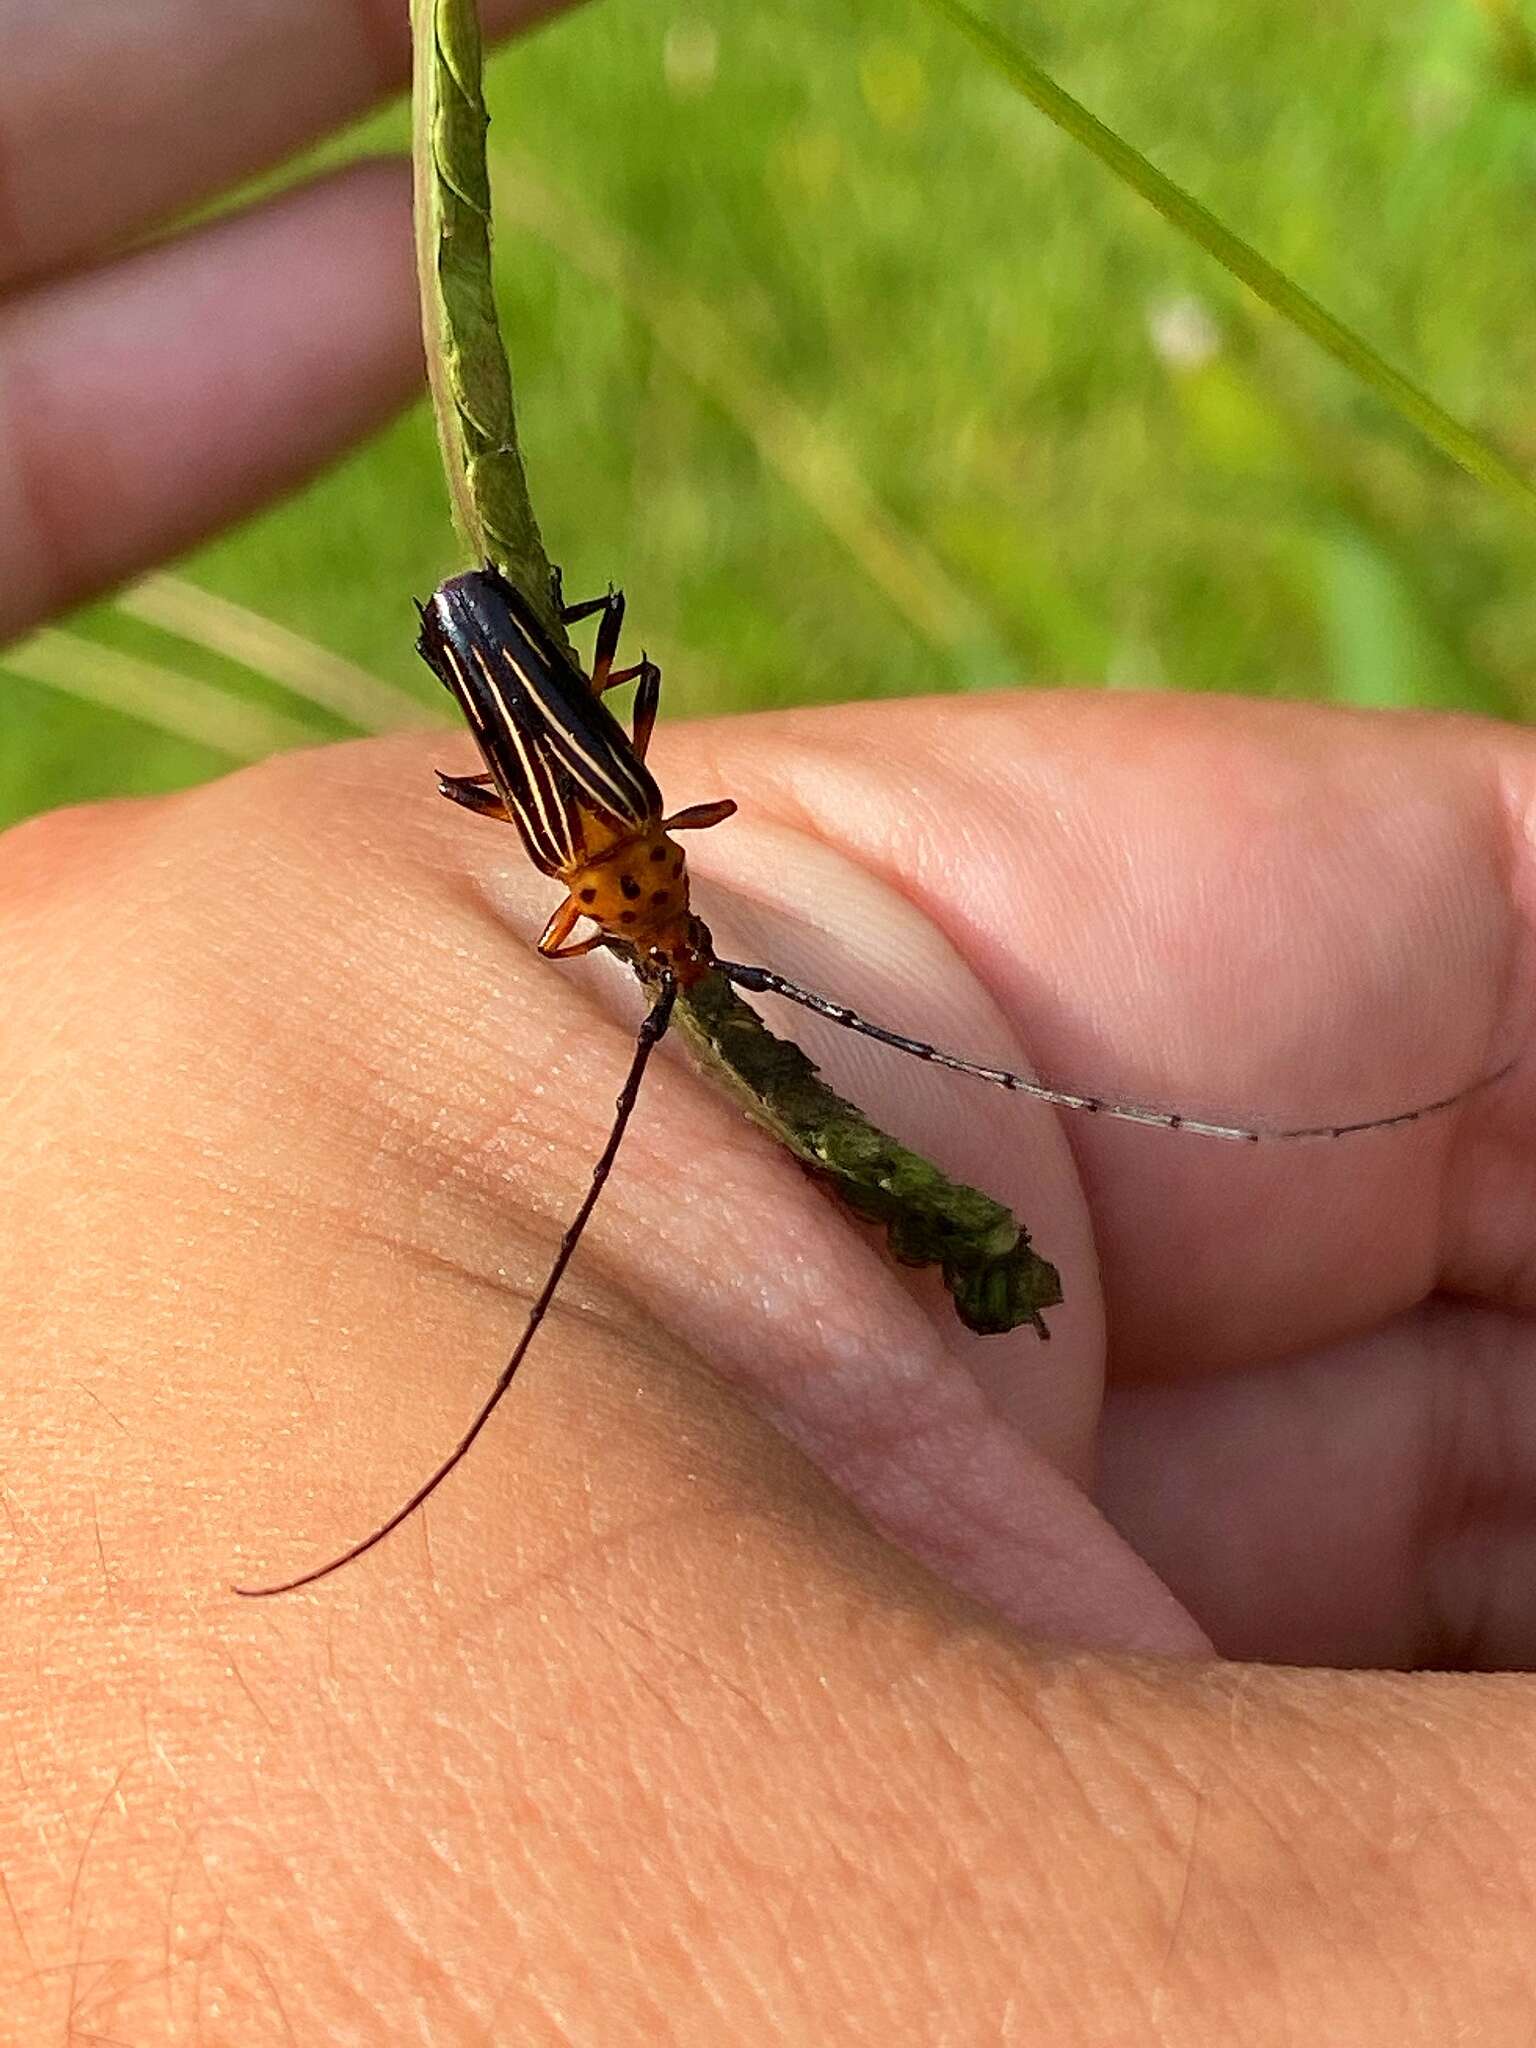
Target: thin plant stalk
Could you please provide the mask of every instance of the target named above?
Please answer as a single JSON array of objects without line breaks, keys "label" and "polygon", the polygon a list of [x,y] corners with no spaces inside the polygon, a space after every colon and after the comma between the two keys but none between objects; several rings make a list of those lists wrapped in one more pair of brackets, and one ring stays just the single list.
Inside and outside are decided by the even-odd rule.
[{"label": "thin plant stalk", "polygon": [[314,728],[246,701],[221,688],[62,629],[50,627],[5,650],[0,664],[22,677],[128,717],[238,762],[254,761],[291,747],[314,744],[320,736]]},{"label": "thin plant stalk", "polygon": [[113,604],[117,611],[246,668],[313,705],[370,734],[418,728],[437,722],[440,715],[437,705],[400,690],[352,662],[274,620],[194,584],[167,574],[152,574],[119,594]]},{"label": "thin plant stalk", "polygon": [[926,0],[926,5],[957,27],[999,74],[1057,126],[1083,146],[1188,239],[1207,252],[1276,313],[1328,353],[1400,417],[1470,475],[1519,505],[1527,513],[1536,512],[1536,491],[1529,480],[1483,438],[1449,412],[1346,325],[1065,90],[1013,39],[960,0]]},{"label": "thin plant stalk", "polygon": [[[531,506],[516,434],[512,387],[492,289],[490,214],[479,24],[474,0],[413,0],[418,261],[431,392],[455,516],[474,555],[489,557],[547,624],[554,616],[549,565]],[[702,1067],[859,1214],[884,1225],[894,1254],[909,1265],[938,1265],[962,1320],[979,1331],[1002,1331],[1029,1321],[1043,1331],[1040,1312],[1061,1299],[1056,1271],[1033,1251],[1025,1229],[1002,1204],[945,1176],[935,1165],[900,1145],[820,1082],[813,1064],[794,1043],[778,1039],[718,972],[710,972],[676,996],[676,1021]],[[640,982],[649,982],[648,963],[630,956]]]}]

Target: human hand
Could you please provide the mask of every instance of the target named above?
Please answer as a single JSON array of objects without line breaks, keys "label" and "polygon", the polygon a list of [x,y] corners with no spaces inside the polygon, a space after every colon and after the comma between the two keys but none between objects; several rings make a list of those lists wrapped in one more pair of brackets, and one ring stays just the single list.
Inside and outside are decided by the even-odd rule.
[{"label": "human hand", "polygon": [[[402,160],[353,165],[232,216],[119,255],[122,244],[312,143],[408,80],[409,32],[404,0],[258,0],[208,7],[203,0],[137,0],[119,7],[8,9],[0,23],[0,132],[4,137],[4,195],[0,221],[0,641],[182,548],[306,476],[420,390],[421,358],[411,251],[409,169]],[[533,0],[486,0],[485,21],[492,32],[550,11]]]},{"label": "human hand", "polygon": [[[1520,1681],[1227,1670],[1198,1660],[1201,1632],[1251,1656],[1530,1663],[1528,1429],[1518,1397],[1527,1341],[1530,1079],[1524,1068],[1439,1121],[1332,1147],[1235,1148],[1048,1115],[840,1036],[817,1044],[835,1078],[888,1126],[1017,1205],[1066,1285],[1052,1340],[967,1338],[928,1279],[912,1279],[686,1068],[661,1061],[565,1294],[494,1429],[423,1518],[315,1593],[249,1605],[226,1583],[301,1568],[370,1525],[445,1448],[506,1350],[602,1136],[636,1004],[612,962],[552,968],[523,945],[548,905],[513,836],[436,800],[429,768],[473,766],[468,741],[408,739],[289,757],[180,798],[43,819],[0,843],[5,1308],[11,1809],[37,1817],[8,1864],[20,2012],[126,2038],[195,2027],[209,1999],[243,2043],[285,2034],[482,2038],[675,2039],[854,2040],[891,2012],[920,2040],[1280,2039],[1416,2040],[1524,2038],[1533,1749]],[[1534,750],[1524,735],[1481,725],[1119,695],[889,705],[659,732],[654,753],[669,797],[739,796],[743,816],[697,844],[699,905],[729,949],[811,980],[905,1030],[1128,1094],[1288,1118],[1368,1113],[1445,1092],[1519,1045]],[[1018,1625],[1003,1631],[886,1548],[720,1381],[774,1412],[868,1512]],[[1092,1506],[1097,1446],[1110,1510],[1184,1597],[1183,1614]]]}]

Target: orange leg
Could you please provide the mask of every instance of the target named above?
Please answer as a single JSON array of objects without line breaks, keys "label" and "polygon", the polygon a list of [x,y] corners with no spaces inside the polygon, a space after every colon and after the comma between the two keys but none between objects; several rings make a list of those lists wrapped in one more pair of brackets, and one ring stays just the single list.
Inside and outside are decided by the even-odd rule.
[{"label": "orange leg", "polygon": [[540,953],[549,959],[564,959],[576,957],[589,952],[602,943],[604,934],[600,931],[586,939],[567,944],[573,928],[585,913],[575,899],[568,896],[562,905],[554,912],[536,945]]},{"label": "orange leg", "polygon": [[638,685],[633,706],[631,742],[637,757],[643,762],[646,756],[658,709],[661,684],[661,672],[658,666],[643,655],[639,663],[623,671],[610,672],[604,687],[614,687],[630,681],[637,681]]},{"label": "orange leg", "polygon": [[726,799],[710,803],[692,806],[663,820],[663,828],[667,831],[711,828],[735,814],[738,807],[734,800]]}]

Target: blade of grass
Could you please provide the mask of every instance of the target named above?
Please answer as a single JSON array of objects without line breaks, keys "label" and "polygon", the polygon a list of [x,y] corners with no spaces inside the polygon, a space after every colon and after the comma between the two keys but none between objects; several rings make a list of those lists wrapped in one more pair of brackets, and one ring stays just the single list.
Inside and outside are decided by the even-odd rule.
[{"label": "blade of grass", "polygon": [[3,665],[26,679],[107,708],[238,761],[254,761],[284,749],[317,743],[318,734],[303,724],[243,700],[218,687],[60,629],[46,629],[4,652]]},{"label": "blade of grass", "polygon": [[447,714],[372,675],[366,670],[271,619],[181,579],[156,573],[118,595],[115,609],[246,668],[295,695],[371,733],[424,728]]},{"label": "blade of grass", "polygon": [[951,22],[1016,90],[1156,209],[1167,221],[1217,260],[1274,311],[1325,350],[1437,448],[1475,478],[1519,504],[1527,512],[1536,512],[1536,488],[1478,434],[1454,417],[1351,330],[1055,82],[1016,42],[959,0],[923,0],[928,7]]}]

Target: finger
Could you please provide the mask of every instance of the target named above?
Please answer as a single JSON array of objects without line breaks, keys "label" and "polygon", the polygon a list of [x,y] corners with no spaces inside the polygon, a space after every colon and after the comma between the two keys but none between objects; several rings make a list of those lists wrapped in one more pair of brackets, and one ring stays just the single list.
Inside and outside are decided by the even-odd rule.
[{"label": "finger", "polygon": [[[1505,727],[1257,704],[1077,696],[853,708],[818,720],[714,731],[718,779],[833,840],[906,895],[947,937],[1026,1039],[1038,1071],[1097,1093],[1234,1117],[1320,1123],[1385,1113],[1453,1091],[1517,1050],[1528,1032],[1530,857],[1523,824],[1536,780],[1536,742]],[[1411,1306],[1441,1284],[1517,1304],[1531,1296],[1530,1219],[1536,1204],[1536,1072],[1521,1072],[1460,1110],[1393,1133],[1317,1145],[1234,1146],[1070,1116],[1065,1126],[1089,1184],[1110,1322],[1112,1372],[1163,1373],[1270,1358],[1326,1342]],[[999,1164],[1021,1143],[1018,1113],[957,1078],[953,1114],[985,1123]],[[924,1036],[937,1014],[932,991],[914,980],[904,1014],[878,1020]]]},{"label": "finger", "polygon": [[83,275],[45,286],[0,310],[0,638],[164,558],[307,476],[407,400],[421,379],[406,169],[395,163],[371,163],[346,170],[245,213]]},{"label": "finger", "polygon": [[1536,1355],[1536,1331],[1527,1320],[1461,1303],[1439,1303],[1411,1313],[1383,1332],[1303,1359],[1178,1386],[1119,1390],[1106,1404],[1099,1496],[1112,1520],[1173,1586],[1228,1656],[1296,1664],[1501,1670],[1536,1666],[1536,1604],[1530,1593],[1536,1546],[1536,1415],[1527,1396]]},{"label": "finger", "polygon": [[[44,9],[8,6],[0,19],[0,279],[12,281],[106,248],[125,234],[209,197],[330,131],[406,83],[409,70],[408,7],[402,0],[163,0],[80,8],[55,0]],[[488,32],[498,33],[552,11],[548,0],[489,0],[484,10]]]}]

